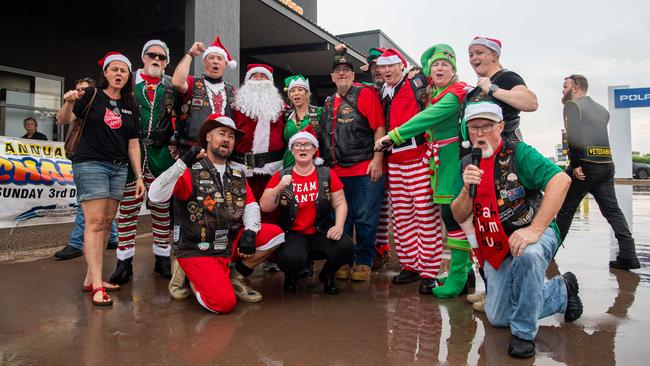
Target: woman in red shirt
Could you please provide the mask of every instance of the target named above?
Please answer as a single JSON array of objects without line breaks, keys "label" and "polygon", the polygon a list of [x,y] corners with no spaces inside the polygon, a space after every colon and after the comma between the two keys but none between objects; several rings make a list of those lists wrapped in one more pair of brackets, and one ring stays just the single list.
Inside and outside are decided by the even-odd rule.
[{"label": "woman in red shirt", "polygon": [[293,135],[289,141],[288,146],[295,160],[295,165],[291,168],[286,168],[276,173],[270,180],[260,200],[260,206],[263,213],[279,209],[280,225],[285,232],[285,241],[276,252],[279,267],[285,274],[284,291],[297,292],[298,273],[311,267],[313,260],[326,259],[318,279],[324,284],[324,292],[334,295],[339,293],[334,276],[335,272],[343,265],[351,262],[353,258],[353,243],[350,237],[343,233],[343,229],[348,209],[343,190],[343,185],[335,172],[326,167],[314,165],[314,156],[320,146],[310,126],[304,130]]}]

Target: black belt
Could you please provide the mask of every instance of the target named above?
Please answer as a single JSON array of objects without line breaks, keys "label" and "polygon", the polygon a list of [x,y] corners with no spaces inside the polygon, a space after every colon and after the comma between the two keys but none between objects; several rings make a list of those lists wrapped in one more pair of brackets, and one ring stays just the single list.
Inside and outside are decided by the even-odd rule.
[{"label": "black belt", "polygon": [[253,154],[252,152],[246,153],[233,152],[230,157],[230,160],[244,165],[248,168],[263,168],[266,164],[276,162],[282,160],[284,155],[284,151],[280,150],[278,151],[263,153]]}]

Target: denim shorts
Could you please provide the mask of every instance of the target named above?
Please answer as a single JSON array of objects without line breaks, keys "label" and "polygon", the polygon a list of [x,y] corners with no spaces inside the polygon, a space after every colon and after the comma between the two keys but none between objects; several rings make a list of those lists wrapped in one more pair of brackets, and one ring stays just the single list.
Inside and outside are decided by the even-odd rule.
[{"label": "denim shorts", "polygon": [[80,202],[97,199],[109,198],[121,201],[123,197],[128,171],[126,162],[87,161],[72,164],[73,174],[78,196]]}]

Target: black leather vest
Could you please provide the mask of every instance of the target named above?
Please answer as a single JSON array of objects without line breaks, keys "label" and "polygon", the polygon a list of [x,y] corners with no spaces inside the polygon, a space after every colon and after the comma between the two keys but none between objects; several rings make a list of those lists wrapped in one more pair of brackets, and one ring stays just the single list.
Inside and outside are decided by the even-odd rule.
[{"label": "black leather vest", "polygon": [[[177,137],[177,141],[182,144],[189,142],[197,143],[199,130],[204,121],[213,113],[209,98],[209,96],[203,75],[195,79],[191,94],[187,102],[180,106],[180,110],[179,117],[176,123]],[[232,117],[232,112],[231,107],[234,103],[235,93],[235,88],[230,84],[225,82],[226,101],[224,101],[226,104],[224,112],[226,116]]]},{"label": "black leather vest", "polygon": [[501,222],[505,232],[509,236],[516,230],[523,227],[529,226],[540,207],[542,196],[540,190],[530,190],[525,188],[520,181],[517,172],[514,153],[518,142],[514,141],[504,140],[502,147],[495,159],[495,169],[494,174],[496,199]]},{"label": "black leather vest", "polygon": [[344,167],[348,167],[360,162],[373,159],[374,150],[374,132],[370,127],[367,119],[357,109],[358,98],[363,86],[352,85],[346,96],[342,98],[341,103],[336,112],[336,123],[334,119],[334,95],[326,98],[321,126],[322,130],[320,136],[323,143],[320,149],[322,157],[327,165],[332,166],[336,164]]},{"label": "black leather vest", "polygon": [[[174,133],[172,122],[174,111],[178,109],[179,98],[171,82],[171,77],[163,74],[162,79],[164,91],[162,103],[159,103],[158,110],[159,121],[157,123],[153,123],[152,129],[148,136],[141,136],[141,143],[146,146],[153,145],[158,147],[167,146]],[[150,107],[141,105],[141,98],[135,98],[141,108],[148,108]],[[148,102],[149,100],[148,95],[143,96]],[[146,93],[146,88],[144,88],[144,92]]]},{"label": "black leather vest", "polygon": [[[330,176],[330,169],[326,167],[317,166],[316,171],[318,178],[318,196],[316,200],[317,209],[316,212],[315,226],[318,232],[325,234],[334,224],[331,207]],[[289,232],[293,225],[298,209],[298,203],[293,193],[293,185],[289,184],[281,193],[279,199],[279,214],[280,220],[279,225],[285,232]],[[292,167],[281,170],[280,177],[292,174]]]},{"label": "black leather vest", "polygon": [[183,201],[177,198],[173,200],[174,215],[173,242],[172,246],[177,257],[216,256],[230,257],[232,249],[232,241],[236,233],[243,226],[243,215],[246,202],[246,182],[244,172],[227,166],[222,181],[212,162],[205,158],[189,168],[192,179],[192,192],[189,198]]}]

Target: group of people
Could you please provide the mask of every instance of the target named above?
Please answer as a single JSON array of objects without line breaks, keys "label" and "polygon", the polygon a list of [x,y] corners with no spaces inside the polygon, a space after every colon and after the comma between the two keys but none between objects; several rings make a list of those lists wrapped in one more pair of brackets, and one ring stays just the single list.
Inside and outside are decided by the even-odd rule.
[{"label": "group of people", "polygon": [[[162,40],[149,40],[142,49],[143,68],[134,71],[130,61],[120,53],[110,52],[98,63],[104,73],[99,85],[67,91],[57,121],[82,125],[81,139],[71,159],[81,208],[84,251],[88,268],[82,288],[92,293],[93,304],[101,306],[113,304],[107,292],[117,290],[132,278],[138,213],[146,195],[152,219],[154,271],[169,280],[169,292],[177,300],[193,295],[202,307],[217,314],[231,312],[237,301],[260,302],[263,296],[246,279],[261,262],[273,261],[284,274],[284,292],[299,292],[301,279],[313,275],[315,261],[325,260],[318,277],[326,294],[336,295],[338,280],[368,281],[389,256],[389,227],[401,270],[391,281],[397,286],[419,281],[419,293],[440,298],[457,297],[475,286],[474,264],[478,267],[487,292],[468,295],[475,309],[484,311],[491,324],[512,329],[509,354],[514,357],[532,357],[539,319],[560,312],[568,322],[583,314],[577,279],[571,271],[546,281],[545,272],[567,233],[578,202],[591,191],[617,233],[621,251],[609,267],[624,269],[639,268],[632,237],[613,195],[613,166],[608,150],[590,147],[607,147],[607,112],[586,96],[587,79],[575,74],[564,81],[565,121],[569,135],[571,163],[569,175],[522,140],[519,114],[537,110],[537,98],[519,75],[500,65],[501,41],[478,36],[469,43],[469,62],[479,78],[475,87],[458,80],[456,51],[448,44],[436,44],[425,51],[420,60],[423,68],[411,67],[397,49],[371,48],[364,70],[370,73],[373,83],[355,83],[355,70],[344,45],[337,45],[330,74],[336,90],[321,107],[312,105],[309,80],[298,74],[284,79],[288,103],[274,84],[273,67],[263,64],[249,64],[240,90],[223,80],[224,72],[238,65],[217,36],[209,47],[198,41],[182,56],[171,78],[163,73],[171,60],[168,47]],[[102,253],[117,214],[117,266],[109,280],[102,280]],[[448,275],[441,276],[443,234],[451,253]],[[195,56],[203,59],[204,73],[192,77],[188,72]]]}]

